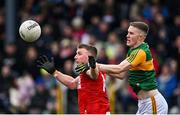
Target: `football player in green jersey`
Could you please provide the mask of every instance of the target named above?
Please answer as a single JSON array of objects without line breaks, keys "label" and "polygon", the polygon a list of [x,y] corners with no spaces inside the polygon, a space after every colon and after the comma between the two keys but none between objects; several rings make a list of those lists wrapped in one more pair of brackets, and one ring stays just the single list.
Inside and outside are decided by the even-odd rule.
[{"label": "football player in green jersey", "polygon": [[[167,114],[168,112],[168,106],[166,101],[164,98],[157,89],[157,84],[155,75],[155,69],[154,69],[152,56],[148,45],[144,41],[148,33],[149,29],[148,25],[146,23],[142,22],[131,22],[129,27],[128,30],[127,39],[127,43],[126,43],[130,48],[127,55],[127,58],[117,65],[111,65],[99,64],[100,66],[99,65],[100,70],[105,71],[108,73],[119,73],[123,72],[128,71],[129,77],[128,79],[129,83],[138,97],[138,109],[137,114]],[[115,76],[120,78],[121,80],[125,76]]]}]

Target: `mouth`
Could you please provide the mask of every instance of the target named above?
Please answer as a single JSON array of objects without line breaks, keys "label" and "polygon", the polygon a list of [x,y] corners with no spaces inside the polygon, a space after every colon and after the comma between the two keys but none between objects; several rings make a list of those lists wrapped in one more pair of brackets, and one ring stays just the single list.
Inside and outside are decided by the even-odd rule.
[{"label": "mouth", "polygon": [[78,63],[78,61],[77,60],[73,60],[76,62],[74,63]]}]

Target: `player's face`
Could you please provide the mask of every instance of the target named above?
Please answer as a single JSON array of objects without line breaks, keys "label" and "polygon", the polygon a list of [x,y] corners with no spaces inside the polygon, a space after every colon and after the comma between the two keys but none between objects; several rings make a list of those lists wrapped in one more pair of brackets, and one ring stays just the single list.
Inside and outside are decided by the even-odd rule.
[{"label": "player's face", "polygon": [[131,26],[128,28],[128,33],[126,37],[127,37],[127,40],[126,45],[130,47],[132,47],[136,46],[136,43],[137,45],[139,38],[140,40],[140,30],[138,28]]},{"label": "player's face", "polygon": [[75,58],[75,62],[78,64],[85,63],[83,64],[88,63],[88,54],[89,54],[87,50],[83,48],[79,48],[78,50],[77,48],[76,54],[74,58]]}]

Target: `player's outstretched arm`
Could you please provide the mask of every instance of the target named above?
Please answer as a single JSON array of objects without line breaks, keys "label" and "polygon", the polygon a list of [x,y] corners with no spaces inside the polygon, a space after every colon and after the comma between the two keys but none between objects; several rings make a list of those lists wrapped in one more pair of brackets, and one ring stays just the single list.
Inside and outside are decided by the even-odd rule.
[{"label": "player's outstretched arm", "polygon": [[108,74],[109,76],[114,77],[119,79],[123,79],[127,76],[127,72],[122,72],[117,74],[109,73]]},{"label": "player's outstretched arm", "polygon": [[75,78],[74,78],[71,76],[64,74],[61,72],[57,70],[56,70],[53,75],[58,81],[62,83],[66,86],[71,89],[76,89],[77,87],[79,76]]},{"label": "player's outstretched arm", "polygon": [[125,71],[129,70],[131,68],[131,64],[125,59],[125,60],[121,62],[121,63],[117,65],[103,64],[99,64],[99,67],[100,71],[108,72],[106,73],[109,74],[118,74]]},{"label": "player's outstretched arm", "polygon": [[57,70],[56,69],[55,67],[53,58],[50,59],[49,60],[47,56],[43,55],[44,56],[40,56],[40,57],[37,61],[37,65],[39,68],[43,68],[44,69],[49,73],[54,76],[57,80],[65,85],[70,88],[73,89],[77,88],[78,78],[75,79],[71,76],[64,74],[61,72]]}]

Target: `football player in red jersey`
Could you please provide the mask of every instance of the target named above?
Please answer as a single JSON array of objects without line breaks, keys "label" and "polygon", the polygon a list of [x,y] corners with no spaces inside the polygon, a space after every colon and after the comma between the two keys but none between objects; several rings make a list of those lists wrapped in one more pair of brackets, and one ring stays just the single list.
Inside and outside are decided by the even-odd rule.
[{"label": "football player in red jersey", "polygon": [[[59,81],[68,87],[72,89],[78,89],[78,102],[80,114],[109,114],[110,112],[109,101],[106,93],[105,82],[106,78],[106,74],[105,73],[98,70],[98,68],[95,63],[90,63],[92,62],[96,62],[91,60],[97,55],[97,50],[95,47],[83,44],[80,44],[77,49],[75,57],[75,61],[78,65],[78,69],[76,69],[77,73],[80,70],[80,73],[78,77],[74,78],[71,76],[64,74],[61,72],[55,69],[54,63],[53,59],[48,59],[48,57],[44,55],[42,56],[37,60],[38,66],[44,69],[49,73],[52,75]],[[81,68],[81,64],[85,64],[91,67],[86,67],[86,70],[79,69]]]}]

